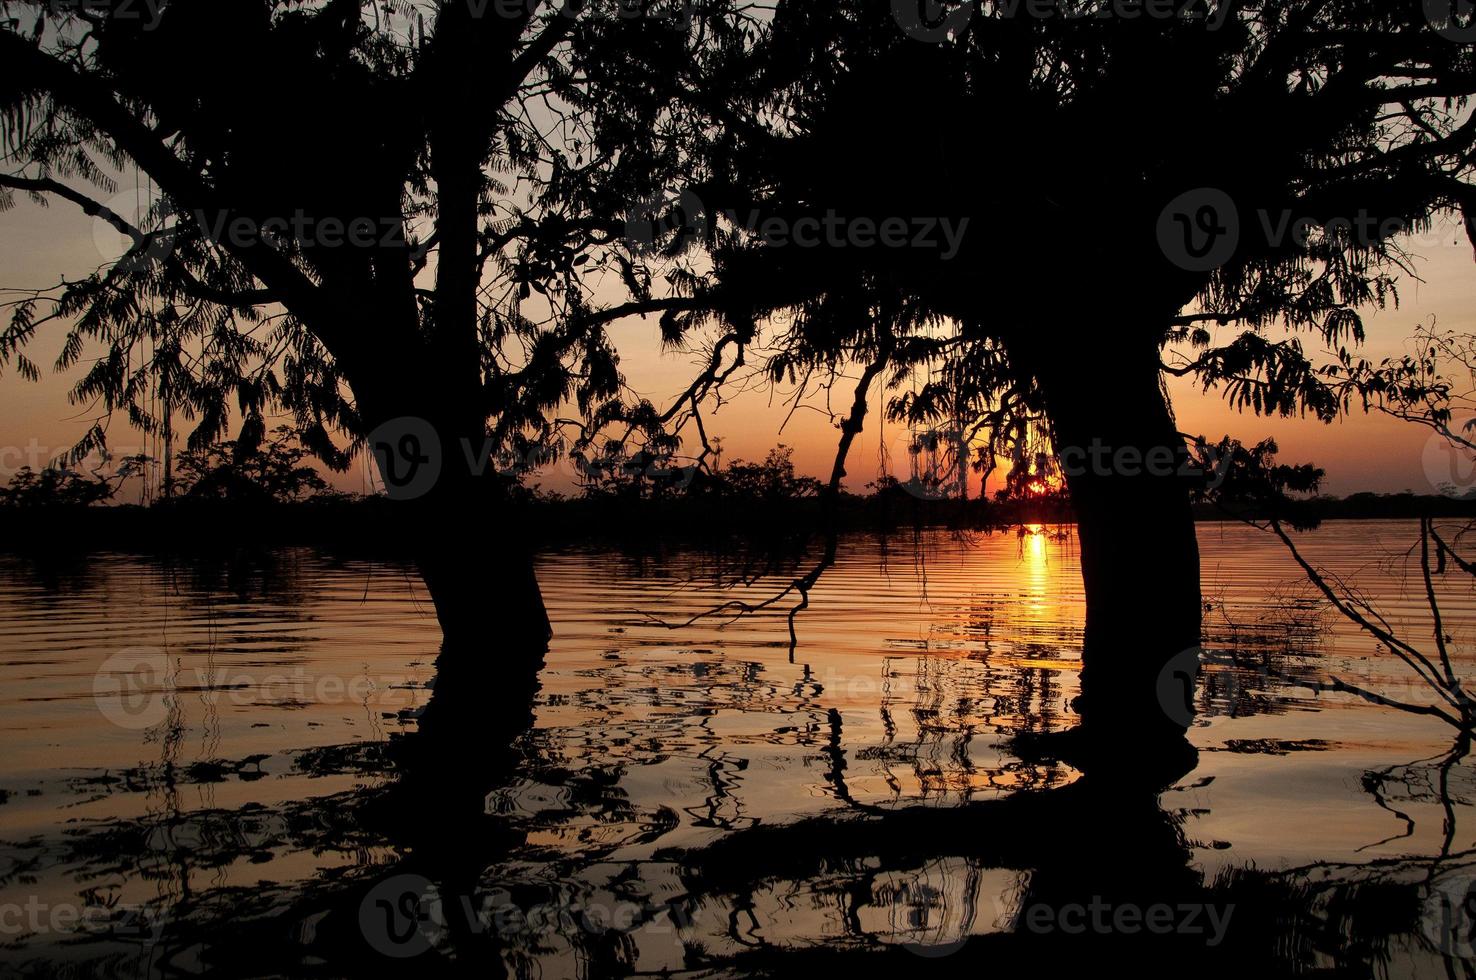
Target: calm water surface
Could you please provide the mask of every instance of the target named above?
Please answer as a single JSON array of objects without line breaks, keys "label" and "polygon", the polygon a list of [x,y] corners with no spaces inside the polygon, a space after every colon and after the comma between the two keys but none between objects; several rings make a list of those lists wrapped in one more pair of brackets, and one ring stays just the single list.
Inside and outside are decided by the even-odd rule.
[{"label": "calm water surface", "polygon": [[[1074,783],[1069,766],[1022,764],[1002,743],[1014,732],[1069,727],[1085,617],[1074,540],[1054,529],[989,535],[851,536],[796,623],[799,644],[791,651],[784,610],[668,628],[733,597],[766,598],[779,578],[723,590],[713,583],[727,571],[712,557],[567,550],[542,556],[539,572],[555,628],[518,777],[484,788],[498,840],[459,840],[453,823],[438,844],[466,858],[469,892],[522,912],[497,953],[515,974],[548,977],[709,969],[756,950],[815,948],[946,950],[959,939],[1009,930],[1038,852],[1078,833],[1079,813],[1045,828],[1006,866],[951,852],[948,840],[904,857],[871,854],[802,874],[773,869],[732,887],[695,888],[682,859],[759,827],[807,825],[806,818],[917,807],[956,808]],[[207,569],[111,554],[45,574],[23,559],[0,557],[0,688],[5,764],[0,770],[0,910],[0,959],[17,965],[59,959],[137,976],[222,966],[206,934],[269,935],[274,967],[331,972],[367,884],[416,866],[418,844],[403,829],[389,749],[413,730],[429,696],[439,635],[423,586],[401,565],[332,561],[302,549],[244,569]],[[1322,607],[1274,538],[1237,525],[1200,525],[1209,661],[1193,736],[1200,766],[1160,801],[1205,879],[1250,866],[1305,882],[1471,848],[1470,767],[1429,768],[1452,742],[1440,723],[1317,688],[1333,675],[1401,699],[1428,701],[1400,662]],[[1405,553],[1419,539],[1413,522],[1343,522],[1302,537],[1308,556],[1356,584],[1389,621],[1425,646],[1430,627],[1421,584]],[[1440,588],[1459,666],[1476,656],[1476,592],[1454,579]],[[1384,951],[1393,975],[1445,971],[1415,925]],[[629,918],[616,929],[538,912],[572,908]],[[470,743],[457,764],[475,773],[482,747]]]}]

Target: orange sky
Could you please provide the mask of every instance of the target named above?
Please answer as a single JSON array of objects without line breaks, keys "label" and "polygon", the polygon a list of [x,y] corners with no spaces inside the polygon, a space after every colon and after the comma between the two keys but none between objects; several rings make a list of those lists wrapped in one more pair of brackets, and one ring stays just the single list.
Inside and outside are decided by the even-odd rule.
[{"label": "orange sky", "polygon": [[[1287,461],[1313,461],[1328,470],[1327,492],[1431,490],[1421,459],[1429,433],[1405,422],[1359,415],[1327,427],[1313,420],[1264,419],[1232,413],[1216,396],[1200,394],[1189,380],[1171,383],[1180,429],[1217,438],[1227,433],[1248,442],[1275,436]],[[1471,247],[1456,222],[1446,222],[1439,233],[1422,237],[1415,249],[1423,282],[1401,282],[1402,306],[1396,309],[1368,315],[1369,341],[1364,351],[1371,359],[1399,353],[1417,325],[1435,319],[1441,329],[1476,333],[1476,268]],[[34,288],[55,284],[61,276],[79,276],[120,250],[117,234],[60,201],[43,210],[20,198],[15,209],[0,215],[0,286]],[[79,374],[49,375],[33,385],[8,372],[0,381],[0,475],[30,463],[40,465],[83,435],[88,417],[67,402],[64,392]],[[794,447],[798,467],[809,475],[828,476],[837,433],[822,412],[797,411],[781,435],[779,429],[789,409],[776,398],[751,391],[726,406],[709,421],[709,433],[723,438],[725,459],[758,459],[779,441]],[[626,320],[611,328],[631,387],[663,404],[692,378],[692,355],[661,354],[656,318]],[[891,450],[894,474],[906,475],[905,430],[882,423],[874,410],[852,451],[848,486],[858,490],[877,476],[883,443]],[[54,326],[40,336],[30,352],[37,363],[47,367],[60,347],[62,331]],[[119,419],[109,438],[118,450],[139,447],[138,437]],[[541,478],[544,487],[566,490],[574,484],[567,465]],[[346,489],[367,489],[363,466],[334,480]],[[129,188],[116,201],[118,211],[132,214],[134,194]],[[1316,338],[1303,338],[1313,350]]]}]

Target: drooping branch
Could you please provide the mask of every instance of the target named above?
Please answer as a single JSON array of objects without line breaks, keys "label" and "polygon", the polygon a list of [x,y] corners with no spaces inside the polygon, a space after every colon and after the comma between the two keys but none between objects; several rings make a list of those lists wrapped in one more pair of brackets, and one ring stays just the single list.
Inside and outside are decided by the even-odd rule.
[{"label": "drooping branch", "polygon": [[[1421,678],[1453,711],[1448,712],[1432,706],[1416,706],[1396,703],[1386,698],[1381,702],[1412,712],[1436,715],[1455,728],[1476,728],[1476,716],[1472,715],[1470,702],[1457,684],[1453,689],[1448,687],[1438,670],[1422,653],[1364,615],[1329,583],[1324,575],[1304,557],[1279,520],[1272,519],[1268,524],[1312,583],[1340,614],[1383,643],[1398,657],[1416,672]],[[1337,687],[1368,699],[1371,694],[1343,681],[1334,680]]]},{"label": "drooping branch", "polygon": [[840,424],[841,433],[829,478],[820,491],[825,526],[821,557],[804,575],[794,578],[780,591],[761,601],[752,603],[742,600],[730,600],[676,623],[655,620],[669,629],[684,628],[704,619],[731,614],[736,618],[769,609],[796,593],[800,596],[799,602],[790,608],[787,614],[791,662],[794,657],[798,642],[795,620],[798,614],[809,606],[810,593],[822,576],[835,562],[838,550],[838,506],[848,456],[856,436],[863,430],[869,404],[869,391],[876,378],[888,367],[894,346],[887,334],[874,358],[865,367],[854,389],[852,404]]}]

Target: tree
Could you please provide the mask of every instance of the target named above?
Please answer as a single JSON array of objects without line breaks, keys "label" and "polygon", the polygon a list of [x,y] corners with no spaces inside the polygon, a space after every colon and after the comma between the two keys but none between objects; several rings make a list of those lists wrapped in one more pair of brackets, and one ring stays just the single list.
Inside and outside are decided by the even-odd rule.
[{"label": "tree", "polygon": [[714,488],[718,494],[763,502],[773,502],[815,497],[820,494],[822,487],[819,480],[809,477],[796,476],[793,460],[793,448],[782,444],[770,450],[762,463],[750,463],[740,459],[732,461],[722,472]]},{"label": "tree", "polygon": [[29,466],[22,468],[12,476],[7,486],[0,489],[0,507],[24,508],[28,509],[50,507],[84,507],[107,502],[115,496],[121,483],[139,471],[147,461],[141,457],[130,457],[112,476],[86,475],[70,469],[46,468],[38,473]]},{"label": "tree", "polygon": [[[1176,6],[1169,16],[1062,7],[1041,18],[1023,5],[846,0],[832,4],[781,2],[764,35],[737,55],[751,84],[703,99],[714,132],[689,188],[705,207],[714,281],[751,295],[764,311],[793,311],[796,325],[775,370],[887,356],[891,370],[964,368],[977,406],[1019,417],[1044,412],[1077,516],[1088,611],[1081,717],[1101,738],[1077,741],[1077,758],[1107,762],[1120,742],[1171,746],[1183,730],[1160,709],[1156,682],[1176,654],[1199,643],[1201,614],[1197,546],[1188,499],[1202,481],[1164,393],[1163,372],[1192,375],[1246,412],[1339,416],[1361,396],[1346,376],[1326,375],[1303,350],[1298,334],[1309,332],[1340,351],[1363,339],[1360,309],[1397,302],[1396,275],[1410,270],[1400,236],[1455,208],[1472,224],[1475,123],[1466,109],[1476,78],[1467,22],[1419,0],[1229,0]],[[968,224],[963,239],[881,248],[879,229],[897,218],[909,232]],[[822,228],[840,243],[807,248],[797,232]],[[1240,328],[1227,343],[1210,328]]]},{"label": "tree", "polygon": [[[586,12],[581,0],[481,3],[464,0],[174,0],[72,4],[10,0],[0,3],[0,115],[9,170],[0,175],[0,210],[19,194],[68,202],[122,232],[130,244],[124,255],[83,279],[21,297],[0,340],[0,362],[33,379],[38,373],[23,347],[52,321],[67,325],[62,370],[102,350],[71,394],[100,415],[73,455],[103,446],[107,417],[121,412],[140,430],[169,434],[176,416],[196,421],[188,442],[197,452],[217,441],[237,414],[243,451],[261,441],[269,409],[291,412],[307,447],[338,468],[358,449],[371,450],[419,545],[418,561],[447,639],[497,637],[515,648],[543,648],[549,629],[520,522],[506,520],[504,481],[490,478],[488,457],[551,442],[555,409],[572,403],[591,415],[621,391],[618,362],[604,325],[623,315],[660,311],[671,304],[649,301],[595,311],[588,279],[615,267],[636,282],[640,264],[620,254],[627,207],[592,213],[564,190],[613,160],[583,139],[574,104],[582,72],[609,60],[636,87],[683,84],[694,17],[680,0],[641,0]],[[160,196],[136,219],[103,201],[130,167]]]},{"label": "tree", "polygon": [[202,449],[179,453],[175,489],[184,496],[195,499],[210,499],[234,502],[265,501],[291,503],[331,494],[328,483],[310,462],[297,434],[290,426],[277,426],[264,442],[254,445],[228,441]]}]

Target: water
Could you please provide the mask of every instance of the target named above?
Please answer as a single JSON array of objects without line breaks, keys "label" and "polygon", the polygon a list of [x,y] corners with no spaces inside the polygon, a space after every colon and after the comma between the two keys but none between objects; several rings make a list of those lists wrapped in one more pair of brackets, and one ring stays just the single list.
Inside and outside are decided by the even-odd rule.
[{"label": "water", "polygon": [[[960,940],[1017,931],[1025,895],[1038,893],[1059,861],[1079,869],[1105,857],[1069,858],[1093,816],[1050,809],[1080,778],[1069,766],[1023,764],[1003,743],[1011,734],[1069,727],[1085,617],[1073,538],[1054,528],[1018,534],[849,537],[789,636],[785,605],[752,616],[691,618],[733,598],[766,599],[784,578],[718,588],[735,569],[708,555],[564,551],[541,556],[539,571],[555,631],[516,779],[497,772],[494,745],[470,739],[419,783],[400,776],[395,752],[429,700],[439,636],[424,588],[404,567],[285,551],[254,565],[223,569],[104,554],[44,574],[24,559],[0,558],[0,696],[6,760],[0,780],[0,958],[15,965],[59,961],[139,975],[201,970],[338,974],[355,966],[446,964],[479,942],[512,974],[548,977],[691,970],[742,975],[781,951],[953,954]],[[1373,874],[1421,887],[1415,912],[1371,953],[1403,973],[1445,974],[1441,953],[1466,954],[1429,926],[1432,897],[1467,882],[1469,765],[1437,765],[1453,740],[1441,722],[1318,689],[1332,675],[1401,700],[1430,701],[1402,664],[1319,602],[1277,541],[1240,525],[1200,526],[1209,659],[1193,735],[1201,763],[1157,804],[1172,844],[1149,843],[1141,867],[1171,866],[1214,884],[1250,866],[1296,888],[1357,884]],[[1356,585],[1397,629],[1429,649],[1429,611],[1408,550],[1419,538],[1414,522],[1333,523],[1301,539],[1307,555]],[[406,945],[393,942],[396,887],[433,880],[443,902],[468,897],[497,924],[480,937],[425,923]],[[1476,592],[1455,578],[1439,585],[1458,667],[1471,668]],[[1014,806],[1023,800],[1057,825],[1020,832]],[[918,830],[849,837],[852,816]],[[1302,966],[1337,964],[1342,952],[1297,947]],[[489,624],[488,657],[504,655]],[[807,864],[805,848],[836,852]]]}]

